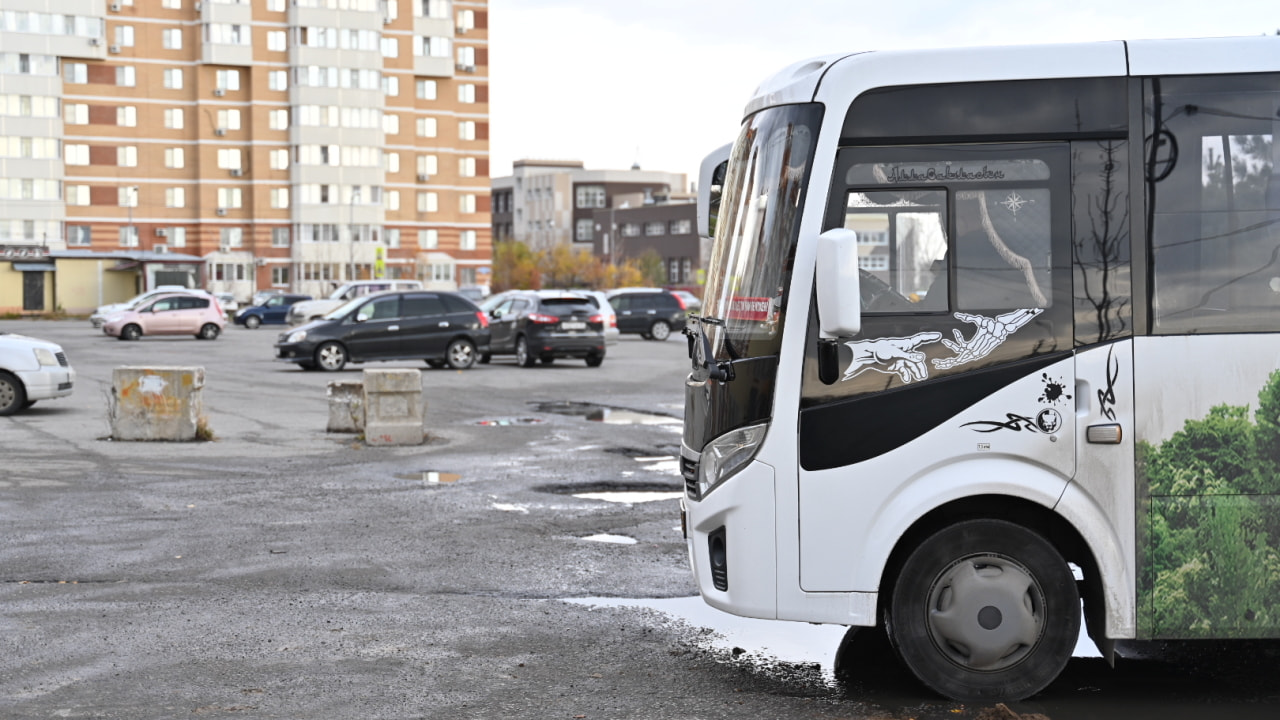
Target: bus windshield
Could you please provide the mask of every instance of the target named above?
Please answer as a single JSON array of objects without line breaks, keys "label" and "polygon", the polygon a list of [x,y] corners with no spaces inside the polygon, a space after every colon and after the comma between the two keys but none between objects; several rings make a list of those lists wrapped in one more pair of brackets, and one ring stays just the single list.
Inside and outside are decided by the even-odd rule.
[{"label": "bus windshield", "polygon": [[759,112],[747,120],[733,148],[724,185],[704,299],[704,322],[723,331],[710,331],[716,357],[723,359],[776,355],[781,339],[785,290],[789,284],[801,208],[822,112],[820,104],[778,106]]}]

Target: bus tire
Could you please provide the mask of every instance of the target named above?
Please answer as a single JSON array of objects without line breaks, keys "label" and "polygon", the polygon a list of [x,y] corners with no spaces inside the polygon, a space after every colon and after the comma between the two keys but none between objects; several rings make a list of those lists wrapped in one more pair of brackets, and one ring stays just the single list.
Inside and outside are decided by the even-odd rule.
[{"label": "bus tire", "polygon": [[1080,632],[1080,598],[1073,574],[1061,553],[1038,533],[1010,522],[995,520],[970,520],[946,527],[924,541],[907,558],[895,580],[886,622],[893,647],[903,662],[923,684],[942,695],[963,702],[992,702],[1021,700],[1040,692],[1058,676],[1071,656]]}]

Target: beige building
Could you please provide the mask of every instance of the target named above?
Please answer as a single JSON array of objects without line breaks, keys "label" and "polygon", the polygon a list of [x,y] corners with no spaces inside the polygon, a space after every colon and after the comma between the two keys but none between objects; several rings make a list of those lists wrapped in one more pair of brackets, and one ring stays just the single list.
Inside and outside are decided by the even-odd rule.
[{"label": "beige building", "polygon": [[[194,284],[246,300],[255,290],[274,288],[321,294],[348,278],[418,277],[441,289],[485,282],[491,255],[489,211],[488,0],[0,0],[0,248],[42,248],[50,252],[40,263],[0,258],[0,312],[14,311],[14,276],[23,276],[23,299],[53,292],[43,308],[72,307],[58,296],[66,250],[101,254],[117,275],[134,265],[133,284],[114,278],[98,282],[110,295],[127,285],[127,295],[155,284],[156,278],[194,267]],[[197,263],[153,261],[161,253],[193,256]]]}]

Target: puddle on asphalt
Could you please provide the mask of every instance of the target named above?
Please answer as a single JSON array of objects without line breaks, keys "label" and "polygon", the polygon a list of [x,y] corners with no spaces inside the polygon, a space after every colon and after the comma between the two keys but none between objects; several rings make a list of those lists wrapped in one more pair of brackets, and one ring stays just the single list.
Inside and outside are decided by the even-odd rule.
[{"label": "puddle on asphalt", "polygon": [[540,412],[582,417],[588,420],[608,424],[673,426],[678,427],[682,425],[682,418],[675,416],[608,406],[585,402],[563,401],[552,401],[550,402],[529,402],[533,407]]},{"label": "puddle on asphalt", "polygon": [[589,492],[587,493],[575,493],[572,497],[624,504],[634,504],[682,498],[683,492]]},{"label": "puddle on asphalt", "polygon": [[[847,627],[835,625],[814,625],[806,623],[745,618],[722,612],[706,604],[700,596],[681,598],[657,599],[591,597],[562,599],[566,602],[591,607],[621,608],[626,607],[655,610],[695,628],[706,628],[712,632],[702,636],[698,642],[704,649],[726,651],[736,658],[765,663],[779,662],[820,666],[823,679],[829,684],[834,684],[837,653],[848,631]],[[1095,645],[1082,630],[1073,655],[1077,657],[1101,657]]]},{"label": "puddle on asphalt", "polygon": [[638,541],[634,538],[626,536],[603,533],[582,537],[582,540],[612,544],[629,545],[635,545]]},{"label": "puddle on asphalt", "polygon": [[485,419],[475,423],[480,426],[511,426],[540,424],[546,421],[539,418],[498,418],[494,419]]},{"label": "puddle on asphalt", "polygon": [[394,475],[395,478],[403,480],[418,481],[428,485],[454,483],[462,479],[460,474],[423,470],[415,472],[398,474]]}]

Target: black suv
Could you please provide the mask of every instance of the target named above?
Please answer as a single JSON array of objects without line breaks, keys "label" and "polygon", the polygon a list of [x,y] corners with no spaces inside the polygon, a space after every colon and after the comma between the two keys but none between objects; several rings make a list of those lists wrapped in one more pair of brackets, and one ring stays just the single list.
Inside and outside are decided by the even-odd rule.
[{"label": "black suv", "polygon": [[513,293],[489,312],[491,335],[490,354],[483,354],[480,362],[488,362],[491,354],[515,354],[518,366],[531,367],[539,361],[550,366],[556,358],[583,358],[589,367],[599,367],[605,358],[604,318],[588,296],[570,292],[550,291],[528,291]]},{"label": "black suv", "polygon": [[686,324],[686,309],[683,301],[671,292],[659,289],[632,290],[624,289],[611,292],[608,297],[616,312],[619,332],[623,334],[640,334],[644,339],[663,341],[669,338],[672,333],[682,331]]},{"label": "black suv", "polygon": [[423,359],[432,367],[468,368],[489,351],[490,335],[487,316],[472,302],[454,293],[415,290],[383,293],[356,298],[340,306],[320,319],[281,334],[275,346],[277,360],[296,363],[305,369],[341,370],[347,363],[380,360]]}]

